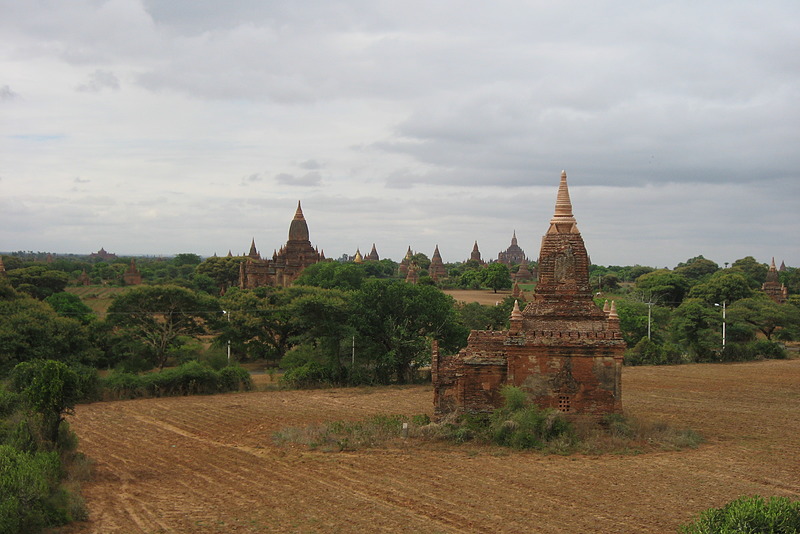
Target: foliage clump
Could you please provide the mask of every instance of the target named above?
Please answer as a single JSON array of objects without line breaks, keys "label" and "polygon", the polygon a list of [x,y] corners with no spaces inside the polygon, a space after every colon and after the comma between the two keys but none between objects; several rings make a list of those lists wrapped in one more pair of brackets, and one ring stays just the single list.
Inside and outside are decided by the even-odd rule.
[{"label": "foliage clump", "polygon": [[46,528],[65,524],[74,520],[86,520],[87,512],[79,493],[79,483],[88,477],[88,462],[82,454],[75,452],[78,440],[63,419],[85,392],[89,392],[94,383],[88,371],[79,367],[74,369],[61,362],[36,360],[18,364],[11,373],[11,391],[0,385],[0,533],[34,533]]},{"label": "foliage clump", "polygon": [[732,534],[736,533],[793,534],[800,532],[800,501],[792,501],[785,497],[772,496],[768,500],[757,495],[753,496],[744,496],[732,501],[720,508],[711,508],[701,512],[697,519],[691,523],[682,526],[680,531],[684,534]]},{"label": "foliage clump", "polygon": [[530,402],[525,391],[515,387],[505,387],[502,391],[505,401],[504,406],[490,414],[473,414],[451,415],[438,422],[433,422],[424,414],[409,418],[401,415],[377,415],[365,421],[333,422],[312,425],[304,428],[288,428],[275,433],[273,438],[279,444],[295,443],[329,452],[379,446],[403,437],[411,438],[419,444],[433,441],[460,444],[493,445],[521,450],[534,450],[556,454],[570,454],[637,453],[646,450],[677,450],[696,447],[703,439],[692,430],[679,430],[662,423],[646,422],[612,413],[598,421],[592,418],[569,421],[560,412],[541,408]]},{"label": "foliage clump", "polygon": [[252,389],[252,381],[248,371],[238,366],[229,366],[216,371],[210,367],[195,361],[191,361],[176,368],[168,369],[161,372],[141,375],[125,372],[115,372],[100,381],[103,397],[108,400],[128,399],[142,397],[156,397],[222,393],[241,390],[248,391]]}]

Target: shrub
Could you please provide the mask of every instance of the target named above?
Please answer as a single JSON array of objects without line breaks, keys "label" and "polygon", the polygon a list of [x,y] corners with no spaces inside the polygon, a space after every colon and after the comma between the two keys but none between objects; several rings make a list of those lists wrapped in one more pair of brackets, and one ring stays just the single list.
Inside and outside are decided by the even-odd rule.
[{"label": "shrub", "polygon": [[744,496],[730,502],[721,508],[713,508],[703,511],[695,521],[681,527],[681,532],[685,534],[719,534],[752,533],[793,534],[800,532],[800,501],[791,501],[785,497],[771,497],[768,501],[757,495],[750,497]]},{"label": "shrub", "polygon": [[328,370],[320,364],[314,361],[309,361],[302,365],[287,370],[281,378],[281,383],[296,388],[311,387],[330,383],[330,376]]},{"label": "shrub", "polygon": [[46,526],[52,526],[66,523],[71,519],[58,505],[50,500],[57,491],[60,472],[60,463],[57,451],[49,452],[26,453],[7,445],[0,445],[0,533],[37,532]]},{"label": "shrub", "polygon": [[252,380],[248,371],[242,367],[236,366],[227,366],[218,371],[218,387],[220,392],[245,390],[243,391],[250,391],[252,388]]}]

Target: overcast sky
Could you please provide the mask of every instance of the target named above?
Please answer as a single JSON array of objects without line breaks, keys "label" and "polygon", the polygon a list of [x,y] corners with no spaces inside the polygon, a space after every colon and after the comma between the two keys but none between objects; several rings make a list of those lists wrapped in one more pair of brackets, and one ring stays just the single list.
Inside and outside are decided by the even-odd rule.
[{"label": "overcast sky", "polygon": [[534,260],[553,211],[561,169],[566,169],[575,215],[594,264],[669,267],[700,254],[721,264],[747,256],[800,267],[800,1],[583,2],[453,1],[71,0],[0,1],[0,251],[28,250],[86,254],[102,248],[121,255],[193,253],[208,255],[246,252],[253,237],[263,255],[284,244],[297,201],[301,199],[312,242],[332,258],[376,245],[380,256],[400,260],[409,246],[430,256],[437,243],[445,261],[466,260],[476,239],[485,260],[508,247],[514,229],[521,247]]}]

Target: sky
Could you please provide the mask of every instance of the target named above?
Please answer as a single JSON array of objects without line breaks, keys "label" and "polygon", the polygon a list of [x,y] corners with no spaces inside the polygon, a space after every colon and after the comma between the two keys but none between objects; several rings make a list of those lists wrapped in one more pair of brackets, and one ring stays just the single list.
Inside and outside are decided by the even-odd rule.
[{"label": "sky", "polygon": [[85,254],[104,248],[119,255],[169,255],[188,252],[204,256],[247,253],[252,238],[263,256],[284,244],[297,204],[301,200],[312,243],[330,257],[369,251],[375,242],[379,255],[399,261],[408,247],[431,256],[437,244],[446,263],[467,260],[475,241],[487,261],[509,246],[513,231],[529,257],[534,260],[553,212],[561,171],[566,169],[574,213],[594,264],[672,267],[700,254],[722,265],[747,256],[800,267],[800,1],[533,1],[229,0],[0,0],[0,252],[24,250]]}]

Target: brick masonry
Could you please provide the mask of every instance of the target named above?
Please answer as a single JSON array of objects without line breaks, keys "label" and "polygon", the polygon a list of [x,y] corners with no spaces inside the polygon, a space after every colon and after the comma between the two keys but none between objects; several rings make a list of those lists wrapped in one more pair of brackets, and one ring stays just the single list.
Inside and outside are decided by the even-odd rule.
[{"label": "brick masonry", "polygon": [[588,274],[589,258],[572,212],[565,172],[562,173],[554,215],[542,242],[539,260],[539,281],[533,299],[522,312],[517,305],[511,315],[509,331],[471,331],[466,348],[455,355],[443,356],[434,345],[432,365],[435,414],[440,417],[449,413],[488,412],[502,405],[500,390],[505,384],[523,388],[535,403],[544,408],[552,408],[566,413],[597,415],[622,411],[621,372],[625,346],[619,327],[619,322],[613,302],[605,311],[594,305]]}]

